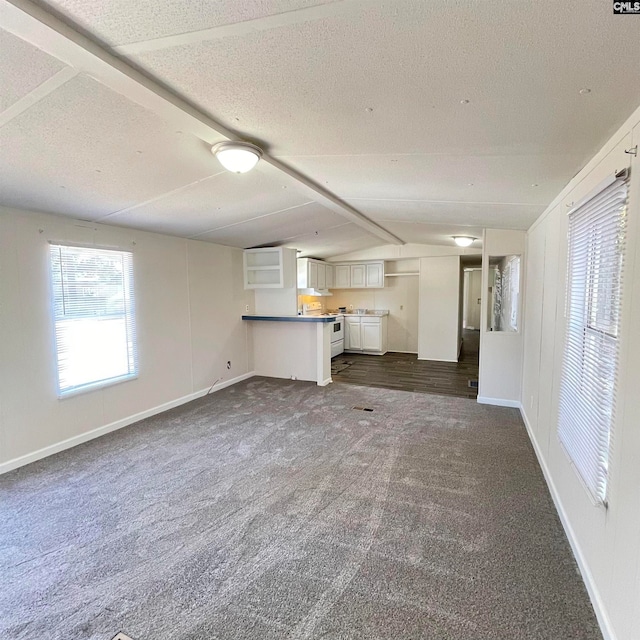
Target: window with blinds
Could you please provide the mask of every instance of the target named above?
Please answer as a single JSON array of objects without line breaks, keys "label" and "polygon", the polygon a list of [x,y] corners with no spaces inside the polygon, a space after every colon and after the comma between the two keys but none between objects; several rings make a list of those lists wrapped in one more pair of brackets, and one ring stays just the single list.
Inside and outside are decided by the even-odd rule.
[{"label": "window with blinds", "polygon": [[130,252],[51,244],[50,249],[51,275],[56,348],[59,398],[78,391],[137,377],[137,366],[132,257]]},{"label": "window with blinds", "polygon": [[622,179],[618,179],[569,214],[569,233],[566,316],[567,328],[561,383],[558,433],[562,444],[595,502],[606,505],[609,470],[609,453],[611,448],[616,401],[621,301],[626,224],[627,182]]}]

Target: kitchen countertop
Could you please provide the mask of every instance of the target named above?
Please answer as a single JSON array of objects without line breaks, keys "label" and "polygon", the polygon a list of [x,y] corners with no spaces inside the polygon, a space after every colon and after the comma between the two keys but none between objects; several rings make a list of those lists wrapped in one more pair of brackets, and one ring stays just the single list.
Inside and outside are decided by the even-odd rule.
[{"label": "kitchen countertop", "polygon": [[308,316],[298,315],[294,316],[288,315],[252,315],[246,314],[242,316],[242,320],[255,321],[295,322],[310,323],[327,323],[334,322],[337,317],[342,314],[315,316]]},{"label": "kitchen countertop", "polygon": [[385,316],[389,314],[389,310],[376,310],[372,309],[367,311],[367,313],[360,314],[353,311],[347,311],[340,315],[357,316],[355,317],[370,316],[375,316],[379,317],[381,316]]}]

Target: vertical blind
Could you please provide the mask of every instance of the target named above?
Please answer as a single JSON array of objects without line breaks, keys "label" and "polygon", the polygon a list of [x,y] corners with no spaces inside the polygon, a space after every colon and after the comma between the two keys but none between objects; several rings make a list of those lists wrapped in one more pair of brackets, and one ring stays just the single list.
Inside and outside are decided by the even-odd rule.
[{"label": "vertical blind", "polygon": [[79,390],[137,376],[137,368],[132,256],[131,252],[51,244],[50,253],[59,396]]},{"label": "vertical blind", "polygon": [[569,214],[569,236],[567,290],[567,328],[561,382],[558,432],[560,440],[595,502],[606,505],[609,470],[609,456],[612,440],[617,388],[621,299],[626,226],[627,184],[625,180],[618,179]]}]

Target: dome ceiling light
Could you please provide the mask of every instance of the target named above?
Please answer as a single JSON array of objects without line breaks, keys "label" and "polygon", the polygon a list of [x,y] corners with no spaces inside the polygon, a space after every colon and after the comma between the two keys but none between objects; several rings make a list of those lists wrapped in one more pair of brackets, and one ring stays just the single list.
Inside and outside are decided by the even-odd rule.
[{"label": "dome ceiling light", "polygon": [[223,167],[229,171],[236,173],[245,173],[254,168],[262,156],[262,150],[257,146],[247,142],[224,141],[216,144],[212,146],[211,150]]},{"label": "dome ceiling light", "polygon": [[468,236],[452,236],[456,244],[461,247],[467,247],[471,245],[477,238]]}]

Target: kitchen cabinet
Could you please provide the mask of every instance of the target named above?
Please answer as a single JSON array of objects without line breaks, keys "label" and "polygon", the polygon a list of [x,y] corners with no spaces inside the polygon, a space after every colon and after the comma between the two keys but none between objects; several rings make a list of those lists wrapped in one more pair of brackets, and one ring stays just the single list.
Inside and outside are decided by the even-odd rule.
[{"label": "kitchen cabinet", "polygon": [[366,287],[379,288],[384,287],[384,263],[380,262],[376,263],[370,263],[366,264]]},{"label": "kitchen cabinet", "polygon": [[387,350],[387,316],[363,316],[345,316],[345,343],[344,347],[345,351],[358,352],[363,352],[375,355],[383,355]]},{"label": "kitchen cabinet", "polygon": [[329,264],[325,264],[326,282],[326,289],[330,289],[334,288],[334,266]]},{"label": "kitchen cabinet", "polygon": [[279,247],[266,247],[258,249],[248,249],[243,252],[243,261],[244,289],[283,289],[295,286],[295,270],[296,250]]},{"label": "kitchen cabinet", "polygon": [[317,289],[323,290],[327,288],[326,281],[326,265],[320,262],[316,264],[317,268]]},{"label": "kitchen cabinet", "polygon": [[333,288],[339,289],[362,288],[384,288],[384,261],[369,261],[360,263],[338,264],[333,266],[334,274]]},{"label": "kitchen cabinet", "polygon": [[366,265],[362,264],[354,264],[350,266],[350,274],[351,288],[362,288],[366,287],[366,276],[367,272]]},{"label": "kitchen cabinet", "polygon": [[297,287],[300,289],[312,289],[323,290],[328,288],[328,273],[331,272],[331,279],[333,279],[333,268],[321,261],[309,258],[299,258],[297,261]]},{"label": "kitchen cabinet", "polygon": [[338,289],[349,288],[351,287],[350,265],[334,265],[334,287]]}]

